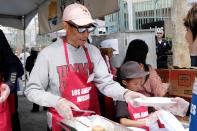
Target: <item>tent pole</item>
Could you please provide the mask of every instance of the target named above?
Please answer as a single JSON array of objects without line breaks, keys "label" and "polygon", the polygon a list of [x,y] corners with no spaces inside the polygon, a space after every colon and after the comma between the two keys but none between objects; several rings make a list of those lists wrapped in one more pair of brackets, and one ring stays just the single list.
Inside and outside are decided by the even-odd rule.
[{"label": "tent pole", "polygon": [[[23,44],[24,52],[24,57],[26,61],[26,42],[25,28],[25,16],[22,17],[23,27],[23,38],[24,46]],[[24,62],[24,76],[25,78],[23,90],[23,94],[24,96],[24,92],[26,88],[26,84],[28,84],[26,82],[27,78],[27,74],[25,68],[26,62],[25,60]]]}]

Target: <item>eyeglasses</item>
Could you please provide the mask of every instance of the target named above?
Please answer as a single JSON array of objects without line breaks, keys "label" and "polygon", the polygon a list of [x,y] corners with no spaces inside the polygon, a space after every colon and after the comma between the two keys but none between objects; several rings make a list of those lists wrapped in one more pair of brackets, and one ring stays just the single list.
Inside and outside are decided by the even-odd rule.
[{"label": "eyeglasses", "polygon": [[96,28],[95,26],[91,25],[86,27],[84,26],[78,26],[73,23],[69,22],[67,22],[69,25],[75,28],[76,28],[79,33],[84,33],[86,31],[89,33],[94,31]]}]

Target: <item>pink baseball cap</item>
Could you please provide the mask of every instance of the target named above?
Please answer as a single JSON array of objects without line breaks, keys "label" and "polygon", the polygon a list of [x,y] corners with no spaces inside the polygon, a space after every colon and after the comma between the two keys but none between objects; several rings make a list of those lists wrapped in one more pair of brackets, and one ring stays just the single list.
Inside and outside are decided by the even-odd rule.
[{"label": "pink baseball cap", "polygon": [[86,7],[80,4],[76,3],[68,5],[64,10],[63,15],[63,16],[62,20],[65,21],[71,21],[77,25],[82,26],[87,25],[91,23],[94,23],[92,24],[96,23],[92,18],[90,13]]}]

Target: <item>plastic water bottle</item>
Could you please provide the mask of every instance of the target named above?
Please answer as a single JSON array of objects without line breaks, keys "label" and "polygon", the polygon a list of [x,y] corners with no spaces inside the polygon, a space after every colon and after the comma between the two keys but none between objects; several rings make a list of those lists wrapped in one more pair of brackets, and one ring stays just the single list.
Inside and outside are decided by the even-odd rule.
[{"label": "plastic water bottle", "polygon": [[195,131],[197,128],[197,108],[196,110],[197,106],[197,79],[196,77],[193,85],[192,98],[191,104],[190,115],[190,120],[189,131]]}]

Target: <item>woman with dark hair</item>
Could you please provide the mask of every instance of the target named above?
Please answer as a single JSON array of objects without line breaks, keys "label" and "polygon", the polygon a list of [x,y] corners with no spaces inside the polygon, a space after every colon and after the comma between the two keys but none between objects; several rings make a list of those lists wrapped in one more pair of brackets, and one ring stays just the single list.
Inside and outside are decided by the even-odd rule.
[{"label": "woman with dark hair", "polygon": [[[188,12],[185,18],[184,19],[184,25],[186,28],[186,32],[185,37],[188,43],[190,48],[191,66],[197,66],[197,3],[194,3],[193,5]],[[196,124],[197,120],[196,108],[197,104],[197,94],[196,92],[197,88],[196,84],[197,84],[196,78],[195,77],[195,81],[193,85],[193,92],[191,104],[191,109],[187,111],[189,112],[190,110],[190,125],[189,129],[192,131],[192,130],[196,130],[197,126]],[[183,106],[181,104],[182,102],[179,103],[179,104],[181,108],[178,108],[183,110],[180,110],[185,113],[187,108],[182,108]],[[176,108],[174,110],[178,111],[176,109]]]},{"label": "woman with dark hair", "polygon": [[[148,51],[148,46],[145,41],[138,39],[132,40],[129,44],[123,64],[127,62],[128,61],[135,61],[139,63],[141,67],[144,71],[148,71],[150,73],[144,80],[144,82],[143,87],[140,92],[141,93],[147,96],[164,96],[166,93],[168,88],[168,84],[166,83],[162,83],[161,79],[160,78],[154,68],[150,65],[146,64],[146,59]],[[121,83],[120,77],[118,72],[118,81]]]},{"label": "woman with dark hair", "polygon": [[146,58],[149,50],[148,49],[148,45],[142,40],[138,39],[134,39],[134,40],[130,42],[128,47],[127,50],[125,58],[123,62],[124,63],[128,62],[126,61],[130,61],[132,60],[142,64],[144,64],[145,70],[148,70],[148,65],[146,63]]},{"label": "woman with dark hair", "polygon": [[0,31],[0,73],[2,74],[3,80],[2,82],[9,87],[11,92],[8,98],[8,101],[11,114],[12,126],[12,130],[15,131],[20,131],[20,125],[17,108],[18,107],[17,92],[17,88],[16,90],[17,84],[17,78],[23,75],[23,73],[24,73],[22,64],[18,58],[19,57],[15,56],[11,49],[7,40],[1,29]]},{"label": "woman with dark hair", "polygon": [[191,62],[191,66],[197,66],[197,21],[196,23],[197,19],[197,4],[194,4],[193,8],[190,9],[187,15],[184,20],[184,25],[186,28],[186,33],[185,37],[187,41],[189,44],[190,54]]}]

